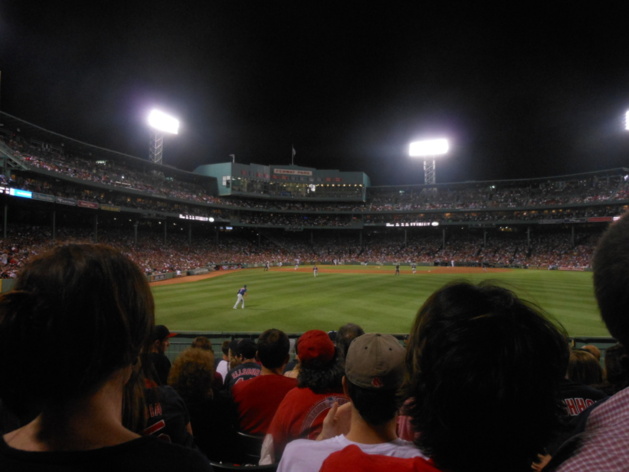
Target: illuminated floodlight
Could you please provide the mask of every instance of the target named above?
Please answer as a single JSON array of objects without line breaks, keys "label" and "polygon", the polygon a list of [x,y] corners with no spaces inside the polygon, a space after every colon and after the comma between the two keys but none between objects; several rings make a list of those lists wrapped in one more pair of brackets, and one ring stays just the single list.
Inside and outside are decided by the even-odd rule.
[{"label": "illuminated floodlight", "polygon": [[427,185],[434,185],[436,181],[435,159],[446,154],[449,150],[449,143],[447,139],[443,138],[436,139],[430,139],[412,142],[409,146],[409,156],[421,158],[423,159],[424,175],[424,183]]},{"label": "illuminated floodlight", "polygon": [[178,134],[179,126],[179,122],[177,119],[158,110],[154,109],[149,113],[148,120],[149,125],[154,129],[161,132],[172,134]]},{"label": "illuminated floodlight", "polygon": [[410,143],[409,150],[409,157],[434,157],[446,154],[449,150],[449,143],[447,139],[439,138],[441,139],[435,139],[423,140]]},{"label": "illuminated floodlight", "polygon": [[179,120],[158,110],[154,109],[149,113],[148,120],[148,124],[154,131],[149,150],[149,160],[157,164],[162,164],[163,146],[164,133],[173,134],[178,134],[179,126]]}]

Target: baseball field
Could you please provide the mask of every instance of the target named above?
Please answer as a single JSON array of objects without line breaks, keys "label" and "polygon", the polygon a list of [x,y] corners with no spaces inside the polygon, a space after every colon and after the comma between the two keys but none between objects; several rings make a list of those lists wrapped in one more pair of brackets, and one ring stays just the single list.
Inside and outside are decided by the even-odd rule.
[{"label": "baseball field", "polygon": [[[313,277],[312,266],[305,265],[296,270],[292,267],[274,267],[265,272],[262,268],[215,272],[205,276],[187,277],[152,284],[156,302],[157,322],[165,324],[172,330],[183,332],[259,332],[274,326],[289,333],[298,333],[311,329],[334,330],[348,322],[358,323],[366,330],[400,334],[407,333],[418,308],[433,291],[449,281],[462,279],[475,283],[484,280],[493,280],[514,291],[523,298],[535,303],[562,324],[570,336],[610,336],[600,319],[593,294],[591,272],[503,269],[489,269],[449,267],[419,267],[414,275],[409,266],[402,266],[400,275],[395,275],[393,266],[319,266],[318,277]],[[247,284],[246,308],[233,310],[237,289]]]}]

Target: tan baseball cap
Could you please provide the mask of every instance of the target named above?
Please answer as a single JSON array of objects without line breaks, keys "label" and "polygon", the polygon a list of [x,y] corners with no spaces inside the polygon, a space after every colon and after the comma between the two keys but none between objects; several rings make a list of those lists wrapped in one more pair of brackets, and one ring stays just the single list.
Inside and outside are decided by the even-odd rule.
[{"label": "tan baseball cap", "polygon": [[354,339],[350,345],[345,362],[345,375],[348,381],[357,386],[362,388],[379,390],[396,389],[400,387],[403,380],[405,368],[404,362],[405,350],[397,339],[392,335],[376,333],[366,333]]}]

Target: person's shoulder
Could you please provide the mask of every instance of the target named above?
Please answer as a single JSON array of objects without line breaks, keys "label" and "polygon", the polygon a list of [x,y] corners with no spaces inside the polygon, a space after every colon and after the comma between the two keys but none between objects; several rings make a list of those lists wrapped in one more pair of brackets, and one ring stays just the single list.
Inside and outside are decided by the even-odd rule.
[{"label": "person's shoulder", "polygon": [[283,375],[278,375],[273,377],[279,377],[276,379],[274,379],[274,383],[279,386],[285,388],[289,391],[297,386],[297,379],[292,377],[288,377]]},{"label": "person's shoulder", "polygon": [[422,457],[427,458],[417,446],[412,442],[399,438],[390,443],[394,448],[391,455],[398,457]]},{"label": "person's shoulder", "polygon": [[289,456],[292,454],[296,454],[301,451],[308,450],[311,448],[316,447],[317,443],[322,441],[317,441],[306,439],[297,439],[290,441],[287,445],[283,454],[283,456]]},{"label": "person's shoulder", "polygon": [[256,383],[254,384],[266,386],[289,387],[291,388],[297,385],[297,379],[289,377],[282,375],[261,375],[250,380],[254,386],[253,380]]},{"label": "person's shoulder", "polygon": [[334,452],[342,449],[350,443],[349,443],[342,435],[320,441],[308,439],[296,439],[289,442],[286,447],[282,455],[283,460],[293,460],[290,458],[301,458],[306,457],[312,458],[320,456],[322,460],[330,454]]},{"label": "person's shoulder", "polygon": [[252,392],[253,391],[257,391],[261,386],[258,380],[263,376],[250,377],[252,378],[242,379],[234,383],[231,390],[234,396],[239,394]]},{"label": "person's shoulder", "polygon": [[178,403],[183,402],[183,400],[181,396],[172,386],[168,385],[160,385],[156,387],[158,394],[159,401]]},{"label": "person's shoulder", "polygon": [[364,452],[356,445],[350,445],[339,451],[333,453],[325,460],[320,470],[322,472],[344,472],[348,470],[360,470],[364,472],[378,472],[386,468],[400,472],[442,472],[430,462],[422,457],[406,458],[368,454]]},{"label": "person's shoulder", "polygon": [[140,446],[142,448],[143,456],[145,461],[146,469],[157,470],[171,470],[175,468],[180,471],[208,471],[212,470],[208,460],[199,452],[190,448],[181,446],[176,444],[168,443],[155,438],[147,437]]}]

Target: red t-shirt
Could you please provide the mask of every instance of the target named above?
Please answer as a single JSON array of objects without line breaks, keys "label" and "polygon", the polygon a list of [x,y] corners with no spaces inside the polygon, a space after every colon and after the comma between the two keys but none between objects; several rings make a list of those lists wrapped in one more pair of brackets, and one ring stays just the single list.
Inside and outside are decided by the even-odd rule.
[{"label": "red t-shirt", "polygon": [[262,375],[235,384],[232,388],[232,395],[238,411],[240,430],[251,434],[265,434],[280,403],[288,391],[296,387],[296,379],[286,377],[282,375],[273,374],[271,375]]},{"label": "red t-shirt", "polygon": [[398,472],[443,472],[434,466],[432,462],[421,457],[409,458],[403,458],[387,456],[366,454],[356,445],[351,445],[330,455],[323,463],[320,472],[346,472],[352,470],[359,470],[362,472],[379,472],[388,470]]},{"label": "red t-shirt", "polygon": [[275,458],[279,459],[287,443],[295,439],[303,438],[315,440],[321,431],[323,421],[333,403],[338,402],[340,406],[350,400],[342,393],[330,393],[316,394],[309,388],[294,388],[287,393],[278,408],[267,432],[273,436],[273,442]]}]

